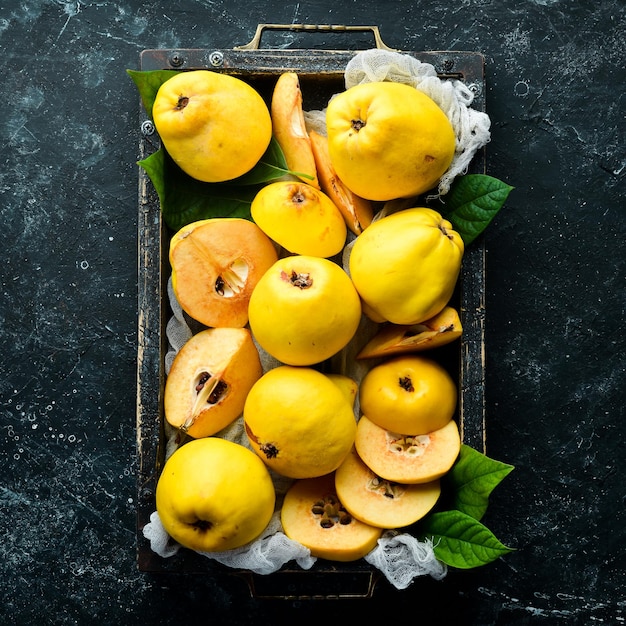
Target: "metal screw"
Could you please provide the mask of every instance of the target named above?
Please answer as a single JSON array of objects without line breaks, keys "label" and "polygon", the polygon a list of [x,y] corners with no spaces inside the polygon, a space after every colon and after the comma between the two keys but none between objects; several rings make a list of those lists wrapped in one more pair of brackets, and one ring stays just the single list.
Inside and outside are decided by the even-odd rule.
[{"label": "metal screw", "polygon": [[476,83],[471,83],[468,85],[468,89],[476,96],[480,95],[482,91],[482,89],[480,85]]},{"label": "metal screw", "polygon": [[443,62],[443,72],[447,72],[451,71],[454,66],[454,61],[450,59],[445,59]]},{"label": "metal screw", "polygon": [[180,67],[184,62],[184,57],[179,53],[177,52],[173,52],[170,56],[168,60],[169,64],[174,67]]},{"label": "metal screw", "polygon": [[212,51],[209,56],[209,60],[210,64],[214,67],[222,67],[224,60],[223,53],[219,51]]},{"label": "metal screw", "polygon": [[155,133],[155,127],[152,121],[149,120],[145,120],[141,125],[141,131],[144,136],[149,136]]}]

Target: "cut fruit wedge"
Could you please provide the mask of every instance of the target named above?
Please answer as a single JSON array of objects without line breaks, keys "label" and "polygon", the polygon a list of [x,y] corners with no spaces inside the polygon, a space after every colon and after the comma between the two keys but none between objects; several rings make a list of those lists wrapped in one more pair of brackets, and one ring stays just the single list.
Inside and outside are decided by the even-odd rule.
[{"label": "cut fruit wedge", "polygon": [[164,412],[167,423],[194,438],[199,438],[213,435],[233,422],[242,412],[249,391],[262,374],[262,367],[258,351],[249,330],[244,328],[210,328],[193,335],[176,354],[166,381],[164,396]]},{"label": "cut fruit wedge", "polygon": [[364,523],[388,529],[401,528],[414,523],[423,517],[433,508],[440,496],[441,488],[439,480],[422,484],[402,484],[389,481],[378,476],[362,461],[354,448],[335,473],[335,485],[338,497],[350,514]]},{"label": "cut fruit wedge", "polygon": [[455,421],[451,420],[442,428],[424,435],[409,435],[394,433],[379,427],[363,415],[358,422],[355,446],[361,459],[374,473],[386,480],[406,484],[416,484],[432,482],[444,476],[451,468],[458,457],[461,445],[459,429]]},{"label": "cut fruit wedge", "polygon": [[273,134],[283,152],[288,168],[303,181],[319,189],[316,167],[309,136],[306,127],[302,105],[302,95],[298,75],[293,72],[285,72],[279,76],[273,91],[271,103],[271,114]]},{"label": "cut fruit wedge", "polygon": [[309,135],[319,181],[322,191],[328,195],[342,213],[347,226],[355,235],[359,235],[371,224],[373,217],[373,203],[356,195],[345,186],[339,178],[332,165],[328,148],[328,139],[315,131],[310,131]]},{"label": "cut fruit wedge", "polygon": [[285,535],[310,549],[312,556],[333,561],[353,561],[363,557],[373,549],[382,533],[382,529],[361,522],[346,511],[336,494],[334,472],[320,477],[295,481],[285,495],[281,511],[281,521]]},{"label": "cut fruit wedge", "polygon": [[407,353],[424,351],[448,344],[462,336],[462,327],[458,311],[451,306],[447,306],[437,315],[421,324],[411,325],[384,324],[377,333],[362,349],[357,355],[356,359],[363,359],[383,357]]}]

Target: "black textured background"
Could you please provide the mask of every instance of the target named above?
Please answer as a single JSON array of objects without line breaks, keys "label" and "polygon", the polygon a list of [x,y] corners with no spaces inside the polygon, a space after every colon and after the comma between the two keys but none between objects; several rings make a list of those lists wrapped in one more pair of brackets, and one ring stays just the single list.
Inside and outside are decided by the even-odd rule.
[{"label": "black textured background", "polygon": [[[620,0],[473,0],[416,2],[330,1],[299,3],[209,0],[149,1],[10,0],[0,3],[1,92],[0,212],[3,240],[0,383],[0,621],[4,624],[244,624],[294,621],[296,608],[317,619],[354,620],[357,614],[408,615],[418,623],[496,625],[549,624],[623,624],[626,620],[624,570],[626,537],[624,389],[625,268],[624,224],[626,5]],[[493,139],[488,147],[488,171],[516,188],[487,233],[487,453],[517,467],[492,497],[487,525],[516,552],[476,571],[449,575],[442,583],[420,579],[402,593],[379,581],[373,599],[328,601],[264,601],[252,598],[241,580],[234,577],[153,576],[137,572],[135,560],[135,373],[137,311],[137,155],[139,136],[136,89],[123,70],[137,67],[140,50],[148,48],[226,48],[249,42],[258,23],[377,24],[387,46],[408,50],[470,50],[484,53]],[[303,41],[289,32],[266,45],[291,47]]]}]

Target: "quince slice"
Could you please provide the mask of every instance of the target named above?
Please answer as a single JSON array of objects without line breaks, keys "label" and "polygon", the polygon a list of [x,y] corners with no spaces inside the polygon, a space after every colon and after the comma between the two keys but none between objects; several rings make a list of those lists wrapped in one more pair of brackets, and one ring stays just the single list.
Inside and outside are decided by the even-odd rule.
[{"label": "quince slice", "polygon": [[362,349],[357,355],[357,359],[375,358],[427,350],[451,343],[462,335],[462,327],[458,311],[450,306],[446,306],[441,312],[430,319],[419,324],[409,325],[401,325],[389,323],[382,326],[378,332]]},{"label": "quince slice", "polygon": [[312,556],[329,560],[343,562],[353,561],[363,557],[373,549],[382,533],[382,529],[361,522],[346,511],[336,494],[334,472],[323,476],[295,481],[285,495],[281,511],[281,521],[285,535],[310,549]]},{"label": "quince slice", "polygon": [[284,154],[288,168],[303,181],[319,189],[316,167],[309,136],[306,127],[302,105],[302,95],[298,75],[294,72],[285,72],[279,76],[274,88],[270,108],[273,134]]},{"label": "quince slice", "polygon": [[310,131],[309,135],[321,188],[331,199],[342,213],[347,226],[355,235],[359,235],[371,224],[373,217],[373,203],[369,200],[359,197],[346,187],[339,178],[332,164],[328,148],[328,138],[315,131]]},{"label": "quince slice", "polygon": [[441,493],[441,485],[439,480],[421,484],[402,484],[389,481],[378,476],[365,464],[354,448],[335,472],[335,485],[338,497],[345,507],[354,517],[367,524],[388,529],[401,528],[414,523],[425,516],[435,505]]},{"label": "quince slice", "polygon": [[410,484],[429,483],[442,477],[449,471],[459,455],[461,443],[459,430],[455,421],[451,420],[443,427],[433,432],[421,435],[412,435],[396,433],[383,429],[364,416],[358,422],[355,440],[355,447],[360,457],[369,468],[380,477],[397,483]]}]

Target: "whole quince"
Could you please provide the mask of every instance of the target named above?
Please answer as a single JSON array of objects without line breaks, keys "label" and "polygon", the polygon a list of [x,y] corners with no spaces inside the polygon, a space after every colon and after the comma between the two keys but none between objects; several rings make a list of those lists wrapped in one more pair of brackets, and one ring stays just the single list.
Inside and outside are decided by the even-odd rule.
[{"label": "whole quince", "polygon": [[343,268],[326,258],[301,255],[295,255],[280,259],[269,268],[256,285],[250,298],[248,310],[250,328],[259,345],[268,353],[284,364],[299,366],[311,365],[322,362],[342,350],[354,336],[361,320],[361,303],[354,285]]},{"label": "whole quince", "polygon": [[374,222],[355,240],[349,259],[349,269],[352,280],[365,305],[363,309],[375,322],[387,321],[397,324],[418,324],[433,317],[445,307],[453,294],[460,270],[464,251],[463,239],[438,212],[427,208],[410,208],[393,213]]},{"label": "whole quince", "polygon": [[330,157],[339,178],[354,193],[364,198],[377,201],[416,196],[433,188],[450,165],[455,152],[456,136],[450,121],[439,106],[427,95],[411,86],[392,82],[372,82],[356,85],[337,95],[328,104],[326,118]]},{"label": "whole quince", "polygon": [[293,478],[311,478],[335,471],[353,446],[356,430],[356,422],[352,405],[341,388],[324,374],[312,368],[282,365],[269,370],[253,385],[246,399],[243,415],[246,432],[251,446],[268,467],[282,475]]},{"label": "whole quince", "polygon": [[156,95],[152,111],[153,120],[165,149],[182,170],[195,179],[205,182],[221,182],[237,178],[252,169],[263,155],[269,145],[272,134],[272,125],[269,109],[260,95],[253,87],[236,77],[207,70],[194,70],[177,74],[162,84]]},{"label": "whole quince", "polygon": [[180,544],[194,550],[206,552],[229,550],[244,545],[257,538],[269,523],[274,511],[276,496],[272,479],[266,466],[257,455],[242,445],[216,436],[191,441],[178,448],[168,459],[158,480],[156,492],[156,506],[162,525],[171,537]]}]

